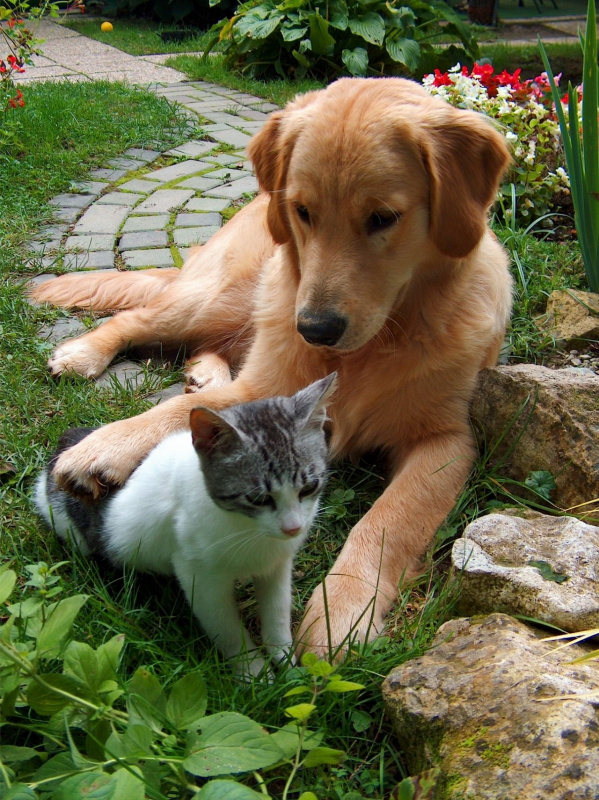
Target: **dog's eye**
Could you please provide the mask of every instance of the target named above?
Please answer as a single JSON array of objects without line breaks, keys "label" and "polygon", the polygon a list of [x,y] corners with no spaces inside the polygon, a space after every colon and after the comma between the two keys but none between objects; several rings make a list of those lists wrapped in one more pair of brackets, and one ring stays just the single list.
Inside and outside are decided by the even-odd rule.
[{"label": "dog's eye", "polygon": [[367,221],[366,228],[369,235],[387,229],[396,223],[399,218],[399,214],[392,211],[379,211],[371,214]]},{"label": "dog's eye", "polygon": [[306,224],[310,224],[310,215],[308,210],[305,206],[301,205],[296,205],[296,210],[297,214],[301,221]]}]

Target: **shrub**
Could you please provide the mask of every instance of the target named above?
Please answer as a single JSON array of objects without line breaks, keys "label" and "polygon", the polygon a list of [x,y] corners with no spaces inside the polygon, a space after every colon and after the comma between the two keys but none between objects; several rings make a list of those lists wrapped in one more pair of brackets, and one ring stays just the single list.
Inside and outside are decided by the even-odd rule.
[{"label": "shrub", "polygon": [[423,79],[423,84],[431,94],[441,96],[453,105],[481,112],[494,119],[506,130],[506,137],[512,146],[513,164],[500,191],[500,213],[507,217],[506,221],[528,225],[538,218],[548,227],[553,223],[548,216],[570,201],[570,182],[564,167],[563,145],[546,73],[532,80],[521,82],[519,69],[512,74],[505,72],[494,74],[493,66],[476,64],[471,71],[458,65],[445,73],[438,70]]},{"label": "shrub", "polygon": [[[397,0],[285,0],[278,4],[272,0],[249,0],[237,8],[234,16],[215,25],[216,36],[205,54],[220,40],[226,65],[254,77],[278,74],[283,77],[302,78],[306,76],[331,78],[348,73],[356,76],[394,74],[413,75],[433,54],[431,40],[443,34],[444,38],[457,38],[464,48],[450,47],[444,56],[454,64],[456,57],[476,57],[478,49],[470,29],[462,23],[450,7],[441,1],[410,0],[401,6]],[[223,0],[210,0],[211,5],[217,5]]]}]

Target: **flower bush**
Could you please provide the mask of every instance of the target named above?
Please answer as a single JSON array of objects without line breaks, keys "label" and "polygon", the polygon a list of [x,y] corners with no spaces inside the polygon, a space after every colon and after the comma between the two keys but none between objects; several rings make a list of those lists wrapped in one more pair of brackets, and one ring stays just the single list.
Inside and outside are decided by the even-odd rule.
[{"label": "flower bush", "polygon": [[537,219],[547,227],[552,226],[551,213],[570,206],[570,182],[564,166],[565,162],[559,125],[546,72],[532,80],[522,81],[520,69],[511,74],[505,71],[496,75],[491,64],[475,64],[471,70],[459,64],[443,74],[437,69],[423,79],[423,84],[430,93],[442,97],[455,106],[481,112],[498,122],[504,129],[512,148],[513,164],[500,191],[500,211],[507,222],[527,225]]}]

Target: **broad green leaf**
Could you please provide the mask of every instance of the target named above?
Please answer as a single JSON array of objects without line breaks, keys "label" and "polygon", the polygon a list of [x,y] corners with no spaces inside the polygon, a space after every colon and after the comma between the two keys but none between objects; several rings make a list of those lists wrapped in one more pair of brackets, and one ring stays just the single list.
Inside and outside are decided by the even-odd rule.
[{"label": "broad green leaf", "polygon": [[35,800],[39,796],[28,786],[21,783],[13,783],[10,789],[2,794],[2,800]]},{"label": "broad green leaf", "polygon": [[347,692],[358,691],[364,688],[363,684],[341,680],[328,682],[322,691],[324,692],[345,693]]},{"label": "broad green leaf", "polygon": [[152,731],[148,726],[141,724],[132,724],[127,728],[126,732],[121,734],[114,730],[108,738],[106,744],[106,751],[113,757],[123,759],[130,758],[141,758],[152,754],[152,745],[154,741],[154,736]]},{"label": "broad green leaf", "polygon": [[49,790],[58,786],[67,778],[78,772],[78,770],[73,761],[69,753],[63,752],[58,755],[50,759],[37,770],[33,776],[33,782],[39,785],[39,789]]},{"label": "broad green leaf", "polygon": [[310,67],[310,61],[301,53],[294,49],[292,52],[293,57],[304,67]]},{"label": "broad green leaf", "polygon": [[371,726],[373,719],[369,713],[359,709],[354,709],[351,713],[351,718],[352,726],[357,733],[361,733],[367,730]]},{"label": "broad green leaf", "polygon": [[329,12],[328,19],[331,26],[332,27],[342,31],[347,29],[349,20],[347,4],[344,0],[332,0],[329,3]]},{"label": "broad green leaf", "polygon": [[350,73],[355,76],[365,76],[369,61],[366,49],[358,47],[351,50],[345,48],[342,52],[342,60]]},{"label": "broad green leaf", "polygon": [[113,792],[111,784],[111,776],[101,771],[96,771],[92,772],[87,772],[72,776],[64,781],[59,788],[54,791],[51,796],[51,800],[111,800],[113,796]]},{"label": "broad green leaf", "polygon": [[[296,722],[289,722],[284,726],[271,734],[271,741],[275,742],[286,758],[291,759],[296,754],[299,742],[300,732],[300,728]],[[307,731],[302,741],[302,750],[311,750],[320,745],[322,738],[322,734],[314,731]]]},{"label": "broad green leaf", "polygon": [[88,595],[75,595],[64,599],[51,606],[49,610],[49,615],[37,638],[37,651],[39,657],[49,657],[58,655],[60,648],[69,632],[76,616],[81,608],[88,599]]},{"label": "broad green leaf", "polygon": [[308,719],[310,715],[315,711],[317,705],[306,703],[302,703],[289,707],[285,708],[285,714],[288,716],[300,721],[304,721]]},{"label": "broad green leaf", "polygon": [[206,685],[200,673],[193,673],[185,676],[174,684],[167,702],[166,711],[167,718],[172,722],[175,727],[183,730],[193,726],[205,716],[207,701]]},{"label": "broad green leaf", "polygon": [[199,793],[194,796],[200,800],[264,800],[265,795],[239,783],[228,780],[215,780],[209,782],[203,786]]},{"label": "broad green leaf", "polygon": [[41,754],[31,747],[24,747],[9,745],[0,745],[0,760],[4,763],[13,763],[28,760]]},{"label": "broad green leaf", "polygon": [[333,672],[334,668],[331,664],[326,661],[319,659],[310,666],[308,670],[311,675],[322,677],[326,676]]},{"label": "broad green leaf", "polygon": [[70,698],[64,696],[61,692],[65,692],[78,698],[91,699],[91,693],[88,687],[73,676],[50,673],[38,675],[43,680],[45,686],[32,679],[27,690],[27,699],[30,706],[38,713],[45,716],[51,716],[73,702]]},{"label": "broad green leaf", "polygon": [[143,779],[137,776],[127,769],[121,768],[111,775],[111,787],[112,793],[109,800],[144,800],[145,794],[145,785]]},{"label": "broad green leaf", "polygon": [[555,572],[548,562],[540,560],[529,560],[528,565],[537,569],[541,574],[544,580],[551,581],[561,584],[569,579],[567,575]]},{"label": "broad green leaf", "polygon": [[312,767],[324,764],[338,764],[342,762],[346,756],[345,752],[326,747],[318,747],[309,751],[303,761],[303,767]]},{"label": "broad green leaf", "polygon": [[329,32],[329,24],[317,11],[313,14],[309,15],[310,27],[310,39],[312,43],[312,48],[313,52],[319,55],[323,55],[329,53],[334,46],[335,40]]},{"label": "broad green leaf", "polygon": [[313,690],[307,686],[299,686],[293,688],[285,693],[283,697],[288,697],[306,693],[311,694]]},{"label": "broad green leaf", "polygon": [[281,760],[282,752],[270,735],[263,730],[257,723],[245,716],[234,712],[222,712],[204,718],[201,722],[199,735],[194,738],[189,753],[183,762],[183,767],[194,775],[204,777],[211,777],[228,774],[233,774],[265,768]]},{"label": "broad green leaf", "polygon": [[64,654],[64,673],[71,675],[78,679],[87,685],[92,692],[96,692],[99,685],[98,674],[98,662],[96,652],[88,645],[82,642],[72,641],[67,647]]},{"label": "broad green leaf", "polygon": [[388,38],[385,45],[388,54],[394,61],[405,65],[411,72],[415,71],[419,64],[421,52],[419,44],[412,39],[402,38],[392,39]]},{"label": "broad green leaf", "polygon": [[252,39],[265,39],[275,31],[279,26],[283,18],[283,14],[278,16],[265,19],[252,18],[249,14],[239,22],[236,27],[239,33]]},{"label": "broad green leaf", "polygon": [[303,37],[309,28],[305,27],[287,28],[283,27],[281,30],[281,34],[284,42],[294,41]]},{"label": "broad green leaf", "polygon": [[530,472],[525,481],[526,485],[546,500],[550,500],[552,494],[556,488],[556,484],[553,476],[549,471],[543,470]]},{"label": "broad green leaf", "polygon": [[300,795],[299,800],[318,800],[318,797],[313,792],[309,791],[305,791]]},{"label": "broad green leaf", "polygon": [[145,668],[141,667],[136,670],[130,682],[128,689],[129,693],[127,703],[131,722],[147,724],[155,730],[161,730],[166,712],[166,698],[158,679]]},{"label": "broad green leaf", "polygon": [[12,614],[23,619],[28,618],[38,613],[44,603],[44,599],[38,596],[28,598],[22,602],[16,603],[7,607],[7,610]]},{"label": "broad green leaf", "polygon": [[98,667],[98,680],[100,685],[105,681],[116,679],[116,672],[120,655],[125,642],[125,638],[124,634],[117,634],[103,644],[98,647],[96,651]]},{"label": "broad green leaf", "polygon": [[276,6],[277,10],[282,11],[286,11],[294,9],[300,8],[307,4],[305,0],[284,0],[284,2]]},{"label": "broad green leaf", "polygon": [[367,13],[349,20],[349,27],[352,33],[359,36],[367,42],[380,46],[383,42],[385,34],[385,27],[383,18],[378,14],[374,12],[367,12]]},{"label": "broad green leaf", "polygon": [[13,591],[16,581],[16,573],[12,570],[5,570],[0,576],[0,603],[5,603]]},{"label": "broad green leaf", "polygon": [[310,667],[314,665],[319,659],[315,654],[310,652],[305,652],[301,657],[301,662],[302,666],[306,667]]},{"label": "broad green leaf", "polygon": [[394,795],[399,800],[433,800],[437,797],[441,773],[438,768],[433,768],[415,776],[406,778],[397,786]]}]

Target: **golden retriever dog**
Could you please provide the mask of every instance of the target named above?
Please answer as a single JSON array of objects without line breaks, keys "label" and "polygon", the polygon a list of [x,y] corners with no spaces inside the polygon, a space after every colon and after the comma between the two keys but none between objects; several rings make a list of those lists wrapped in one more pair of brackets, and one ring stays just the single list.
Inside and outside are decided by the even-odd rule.
[{"label": "golden retriever dog", "polygon": [[340,383],[330,409],[332,455],[356,457],[377,447],[387,454],[390,466],[389,485],[351,532],[326,582],[326,608],[322,583],[310,600],[298,635],[300,646],[322,652],[345,641],[349,632],[359,640],[380,631],[402,579],[417,575],[424,551],[452,506],[472,467],[474,449],[467,410],[479,369],[496,362],[509,316],[512,289],[505,252],[487,226],[488,211],[509,158],[504,138],[485,118],[434,98],[413,81],[390,79],[341,79],[324,90],[303,95],[270,117],[248,147],[262,191],[179,270],[63,276],[36,289],[34,298],[67,307],[126,309],[90,333],[60,346],[48,363],[55,375],[67,370],[95,377],[125,347],[158,340],[190,347],[189,383],[202,393],[184,393],[134,418],[117,421],[97,431],[61,456],[55,471],[64,488],[98,496],[104,485],[121,484],[155,444],[168,434],[189,425],[190,410],[199,404],[216,408],[266,396],[287,395],[336,370]]}]

